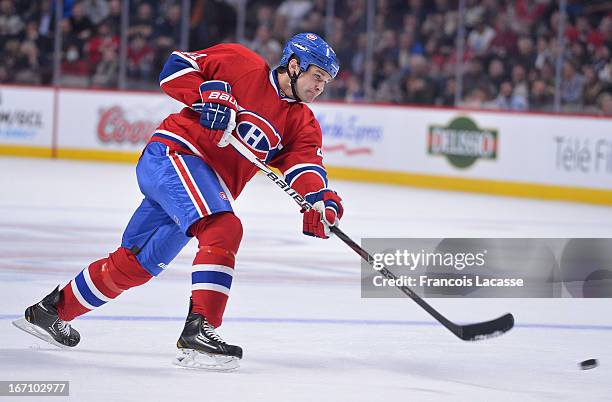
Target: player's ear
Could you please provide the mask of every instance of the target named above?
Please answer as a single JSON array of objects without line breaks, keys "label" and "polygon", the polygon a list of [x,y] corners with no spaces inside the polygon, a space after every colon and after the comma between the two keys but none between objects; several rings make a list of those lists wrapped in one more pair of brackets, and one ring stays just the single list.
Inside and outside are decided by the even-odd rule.
[{"label": "player's ear", "polygon": [[292,57],[289,62],[288,65],[288,70],[291,75],[300,73],[299,72],[299,63],[297,59],[298,58]]}]

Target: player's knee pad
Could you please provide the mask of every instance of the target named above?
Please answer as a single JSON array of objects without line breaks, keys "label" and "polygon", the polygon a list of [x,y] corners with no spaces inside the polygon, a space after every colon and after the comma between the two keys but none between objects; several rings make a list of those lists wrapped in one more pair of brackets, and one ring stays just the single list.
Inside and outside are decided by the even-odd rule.
[{"label": "player's knee pad", "polygon": [[138,261],[133,253],[125,248],[121,247],[109,255],[107,267],[106,268],[108,276],[120,290],[124,290],[141,285],[149,281],[153,276],[147,271],[146,271]]},{"label": "player's knee pad", "polygon": [[237,252],[243,235],[243,229],[240,219],[232,213],[228,212],[223,212],[204,217],[193,225],[191,229],[191,234],[198,239],[200,253],[223,254],[224,249],[227,257],[231,256],[232,260]]}]

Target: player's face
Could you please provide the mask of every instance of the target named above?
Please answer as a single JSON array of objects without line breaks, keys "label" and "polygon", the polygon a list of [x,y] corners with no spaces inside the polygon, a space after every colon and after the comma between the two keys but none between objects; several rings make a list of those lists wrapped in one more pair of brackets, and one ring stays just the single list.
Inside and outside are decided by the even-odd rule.
[{"label": "player's face", "polygon": [[309,103],[313,101],[323,92],[325,85],[331,81],[332,77],[322,69],[316,66],[311,65],[306,72],[300,75],[297,81],[297,85],[298,93],[303,102]]}]

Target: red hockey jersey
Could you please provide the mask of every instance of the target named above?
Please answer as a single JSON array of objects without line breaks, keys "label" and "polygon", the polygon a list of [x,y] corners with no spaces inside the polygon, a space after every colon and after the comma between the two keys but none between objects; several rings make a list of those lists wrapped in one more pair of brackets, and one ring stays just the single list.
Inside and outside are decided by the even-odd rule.
[{"label": "red hockey jersey", "polygon": [[215,170],[233,197],[237,198],[246,184],[259,170],[230,146],[221,149],[210,141],[206,130],[199,124],[199,113],[191,109],[191,105],[200,101],[199,87],[202,82],[210,80],[220,80],[228,82],[232,88],[232,93],[241,107],[265,119],[280,136],[280,143],[269,152],[268,163],[282,172],[286,181],[303,196],[327,188],[327,177],[322,158],[322,135],[320,127],[311,110],[304,104],[282,96],[275,71],[271,70],[259,55],[238,44],[221,44],[196,52],[174,52],[167,61],[160,76],[160,86],[165,93],[187,106],[179,113],[170,115],[161,124],[150,141],[162,142],[177,151],[199,155]]}]

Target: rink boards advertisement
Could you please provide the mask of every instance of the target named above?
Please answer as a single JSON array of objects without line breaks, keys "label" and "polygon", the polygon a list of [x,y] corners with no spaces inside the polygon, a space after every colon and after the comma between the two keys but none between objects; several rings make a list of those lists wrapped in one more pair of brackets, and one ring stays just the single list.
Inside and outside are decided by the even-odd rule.
[{"label": "rink boards advertisement", "polygon": [[[608,204],[612,203],[612,119],[605,118],[413,107],[332,103],[320,102],[311,106],[323,130],[324,158],[332,178],[399,184],[423,187]],[[134,162],[151,134],[164,117],[181,109],[179,103],[160,93],[0,86],[0,153],[70,158]],[[46,153],[36,153],[35,149],[43,149]]]},{"label": "rink boards advertisement", "polygon": [[53,89],[29,88],[24,88],[8,86],[0,86],[0,147],[3,154],[18,154],[23,151],[35,156],[51,156],[54,115],[54,93]]},{"label": "rink boards advertisement", "polygon": [[61,90],[59,96],[58,129],[58,156],[75,158],[88,157],[112,160],[135,160],[155,129],[166,116],[182,109],[179,103],[161,94],[130,93],[114,91]]},{"label": "rink boards advertisement", "polygon": [[315,104],[313,108],[324,131],[325,157],[327,164],[342,177],[350,178],[358,174],[370,180],[429,187],[559,199],[579,200],[600,203],[612,203],[612,120],[603,118],[510,113],[383,106],[368,106],[333,104]]}]

